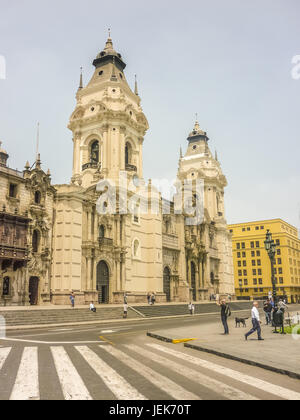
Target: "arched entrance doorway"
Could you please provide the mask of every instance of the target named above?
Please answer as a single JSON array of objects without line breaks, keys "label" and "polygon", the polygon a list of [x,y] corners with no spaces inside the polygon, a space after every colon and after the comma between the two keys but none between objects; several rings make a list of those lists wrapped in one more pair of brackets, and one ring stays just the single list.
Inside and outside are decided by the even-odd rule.
[{"label": "arched entrance doorway", "polygon": [[109,303],[109,270],[108,266],[105,261],[101,261],[97,266],[97,283],[98,299],[98,303],[103,304]]},{"label": "arched entrance doorway", "polygon": [[165,295],[166,293],[166,298],[167,302],[170,302],[171,300],[170,280],[170,274],[171,276],[170,270],[167,266],[164,270],[163,277],[163,288]]},{"label": "arched entrance doorway", "polygon": [[33,306],[38,304],[38,296],[39,282],[39,278],[37,277],[31,277],[29,281],[29,295],[30,305],[32,305]]},{"label": "arched entrance doorway", "polygon": [[194,262],[191,262],[191,281],[192,295],[193,301],[196,301],[197,296],[196,295],[196,268]]}]

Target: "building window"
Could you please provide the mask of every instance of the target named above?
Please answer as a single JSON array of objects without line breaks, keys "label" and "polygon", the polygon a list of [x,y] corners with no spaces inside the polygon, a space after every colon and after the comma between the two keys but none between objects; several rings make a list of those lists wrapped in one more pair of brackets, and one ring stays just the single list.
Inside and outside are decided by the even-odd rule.
[{"label": "building window", "polygon": [[280,246],[280,240],[278,239],[276,239],[276,245]]},{"label": "building window", "polygon": [[242,248],[240,247],[240,243],[237,243],[237,249],[238,249]]},{"label": "building window", "polygon": [[99,238],[101,239],[105,238],[105,229],[104,225],[101,225],[99,229]]},{"label": "building window", "polygon": [[252,266],[256,266],[256,261],[254,260],[252,260]]},{"label": "building window", "polygon": [[260,246],[260,242],[258,241],[256,241],[256,248],[259,248]]},{"label": "building window", "polygon": [[37,253],[39,249],[40,235],[39,231],[38,230],[34,230],[32,237],[32,249],[34,253]]},{"label": "building window", "polygon": [[242,243],[242,249],[245,249],[245,243]]},{"label": "building window", "polygon": [[255,285],[259,284],[257,282],[257,279],[253,279],[253,284]]},{"label": "building window", "polygon": [[130,143],[128,142],[127,141],[125,148],[125,165],[130,165],[132,162],[132,147]]},{"label": "building window", "polygon": [[251,244],[251,248],[254,248],[254,242],[251,242],[250,246]]},{"label": "building window", "polygon": [[260,277],[259,281],[259,285],[262,285],[263,283],[262,279]]},{"label": "building window", "polygon": [[251,256],[254,257],[255,257],[255,251],[251,251]]},{"label": "building window", "polygon": [[242,270],[238,270],[238,276],[242,276]]},{"label": "building window", "polygon": [[99,162],[99,155],[100,157],[99,148],[99,141],[97,140],[92,143],[91,147],[90,162],[96,164],[100,163]]},{"label": "building window", "polygon": [[237,254],[237,258],[241,258],[241,253],[239,251]]},{"label": "building window", "polygon": [[260,251],[257,251],[256,254],[257,257],[260,257],[261,255]]},{"label": "building window", "polygon": [[281,249],[277,249],[277,255],[281,255]]},{"label": "building window", "polygon": [[254,276],[255,276],[257,272],[256,269],[253,269],[252,271]]},{"label": "building window", "polygon": [[41,195],[40,191],[36,191],[34,196],[34,200],[35,204],[40,204],[41,202]]},{"label": "building window", "polygon": [[247,265],[247,261],[243,261],[243,266],[246,267]]},{"label": "building window", "polygon": [[242,262],[240,261],[238,261],[238,267],[241,267],[242,266]]},{"label": "building window", "polygon": [[247,270],[243,270],[243,275],[246,276],[247,276]]},{"label": "building window", "polygon": [[244,281],[244,285],[247,286],[248,286],[248,280],[246,278]]},{"label": "building window", "polygon": [[133,243],[133,257],[136,258],[140,258],[140,245],[139,240],[135,239]]},{"label": "building window", "polygon": [[246,252],[243,252],[242,255],[243,258],[246,258]]},{"label": "building window", "polygon": [[16,198],[17,196],[17,185],[11,183],[9,186],[9,197],[12,198]]},{"label": "building window", "polygon": [[262,275],[262,269],[258,269],[258,275]]},{"label": "building window", "polygon": [[260,266],[261,266],[261,260],[259,258],[257,261],[257,265]]},{"label": "building window", "polygon": [[3,281],[3,296],[9,296],[10,292],[10,279],[9,277],[5,277]]},{"label": "building window", "polygon": [[281,284],[285,283],[283,281],[283,277],[279,277],[279,283]]},{"label": "building window", "polygon": [[282,259],[280,258],[278,258],[278,265],[281,265],[282,263]]}]

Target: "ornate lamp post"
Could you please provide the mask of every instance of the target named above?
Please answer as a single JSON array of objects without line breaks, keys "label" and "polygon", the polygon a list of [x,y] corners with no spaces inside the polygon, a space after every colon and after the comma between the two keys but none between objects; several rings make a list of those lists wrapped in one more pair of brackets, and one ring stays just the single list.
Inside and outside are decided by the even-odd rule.
[{"label": "ornate lamp post", "polygon": [[272,284],[273,291],[272,291],[274,303],[275,308],[277,305],[277,292],[275,279],[274,270],[275,259],[276,251],[276,245],[273,239],[272,240],[272,235],[270,231],[268,230],[266,235],[265,248],[269,256],[271,262]]}]

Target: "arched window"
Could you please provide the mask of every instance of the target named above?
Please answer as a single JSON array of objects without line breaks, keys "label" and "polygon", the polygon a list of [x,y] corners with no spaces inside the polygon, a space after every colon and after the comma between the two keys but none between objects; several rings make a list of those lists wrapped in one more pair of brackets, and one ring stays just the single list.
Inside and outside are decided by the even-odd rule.
[{"label": "arched window", "polygon": [[105,238],[105,228],[102,224],[99,229],[99,238],[101,239]]},{"label": "arched window", "polygon": [[10,279],[9,277],[5,277],[3,281],[3,296],[9,296],[10,292]]},{"label": "arched window", "polygon": [[134,257],[138,258],[139,257],[140,245],[138,240],[136,239],[133,244],[133,253]]},{"label": "arched window", "polygon": [[132,148],[130,144],[130,143],[127,142],[125,148],[125,165],[127,165],[131,164],[132,154]]},{"label": "arched window", "polygon": [[36,191],[34,196],[34,200],[36,204],[40,204],[41,202],[41,195],[40,191]]},{"label": "arched window", "polygon": [[32,237],[32,248],[34,253],[37,253],[39,249],[40,235],[39,231],[38,230],[34,230]]},{"label": "arched window", "polygon": [[99,141],[97,140],[93,142],[91,146],[91,152],[90,159],[91,163],[95,163],[98,164],[99,162],[100,150],[99,145]]}]

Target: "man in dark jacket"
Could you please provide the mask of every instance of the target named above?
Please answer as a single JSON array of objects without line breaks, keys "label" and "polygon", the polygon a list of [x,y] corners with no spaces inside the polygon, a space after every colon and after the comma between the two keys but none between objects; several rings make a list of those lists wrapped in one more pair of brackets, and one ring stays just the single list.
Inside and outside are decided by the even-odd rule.
[{"label": "man in dark jacket", "polygon": [[228,318],[231,314],[230,308],[225,299],[224,299],[219,302],[216,302],[219,307],[220,305],[221,309],[221,317],[222,323],[224,327],[224,335],[229,335]]},{"label": "man in dark jacket", "polygon": [[264,310],[266,318],[266,325],[268,325],[272,323],[272,313],[273,307],[269,299],[268,300],[264,302]]}]

